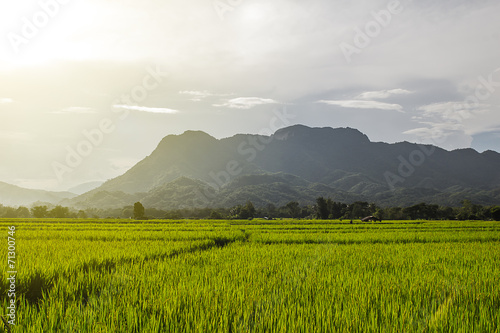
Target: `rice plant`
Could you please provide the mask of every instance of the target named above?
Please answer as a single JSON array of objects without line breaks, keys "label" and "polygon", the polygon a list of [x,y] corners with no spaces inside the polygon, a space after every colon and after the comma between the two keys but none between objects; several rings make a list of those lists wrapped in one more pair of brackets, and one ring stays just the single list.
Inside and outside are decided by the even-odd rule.
[{"label": "rice plant", "polygon": [[[0,220],[3,231],[9,225],[16,224],[18,269],[16,326],[0,326],[15,332],[337,332],[497,332],[500,326],[500,222],[414,221],[393,221],[382,224],[350,224],[337,221],[150,221],[146,223],[127,220]],[[7,309],[7,282],[1,281],[1,309]],[[1,246],[0,255],[6,257],[6,246]]]}]

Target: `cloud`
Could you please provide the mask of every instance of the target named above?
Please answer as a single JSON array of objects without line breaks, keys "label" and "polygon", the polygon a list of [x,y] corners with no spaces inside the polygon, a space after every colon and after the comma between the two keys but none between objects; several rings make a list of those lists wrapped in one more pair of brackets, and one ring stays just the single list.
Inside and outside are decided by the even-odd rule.
[{"label": "cloud", "polygon": [[275,104],[279,104],[277,100],[254,97],[241,97],[239,98],[232,99],[222,104],[215,104],[212,106],[221,107],[225,107],[239,109],[250,109],[256,106],[260,105]]},{"label": "cloud", "polygon": [[69,107],[58,111],[50,112],[53,114],[78,114],[93,114],[97,113],[97,111],[91,108],[83,107]]},{"label": "cloud", "polygon": [[466,133],[466,129],[464,124],[454,123],[443,123],[427,122],[422,124],[429,126],[427,127],[420,127],[403,132],[403,134],[415,136],[420,142],[432,144],[445,148],[453,149],[457,148],[457,142],[462,143],[458,146],[469,147],[472,140],[472,137]]},{"label": "cloud", "polygon": [[365,92],[354,98],[357,99],[368,100],[377,99],[385,99],[390,97],[394,95],[404,95],[411,94],[412,92],[408,90],[402,89],[394,89],[390,90],[385,90],[377,91]]},{"label": "cloud", "polygon": [[207,91],[179,91],[179,94],[192,96],[191,100],[194,101],[198,102],[208,97],[213,96],[215,95]]},{"label": "cloud", "polygon": [[178,112],[180,111],[166,108],[154,108],[141,106],[123,105],[115,105],[112,107],[117,108],[124,109],[141,112],[155,113],[162,114],[173,114],[180,113]]},{"label": "cloud", "polygon": [[206,98],[211,97],[212,97],[230,96],[234,94],[216,94],[205,90],[206,91],[179,91],[179,94],[192,96],[191,101],[199,102]]},{"label": "cloud", "polygon": [[411,135],[417,138],[420,142],[445,147],[447,142],[449,141],[452,136],[463,132],[463,127],[459,126],[452,126],[454,127],[446,126],[442,126],[442,124],[435,124],[428,127],[423,127],[412,129],[404,132],[402,134]]},{"label": "cloud", "polygon": [[442,146],[447,146],[453,149],[457,142],[462,142],[459,146],[466,147],[470,147],[472,140],[472,136],[483,132],[496,121],[490,115],[492,112],[492,106],[487,104],[471,104],[464,102],[449,101],[420,106],[416,110],[421,113],[412,117],[412,120],[420,124],[420,127],[405,131],[403,134],[416,136],[421,141],[427,141]]},{"label": "cloud", "polygon": [[402,106],[398,104],[394,104],[375,101],[375,99],[385,99],[395,95],[411,94],[412,92],[408,90],[398,88],[398,89],[387,90],[373,91],[365,92],[357,96],[350,100],[321,100],[317,102],[330,105],[334,105],[346,108],[367,109],[394,110],[400,112],[404,112]]},{"label": "cloud", "polygon": [[435,138],[439,138],[450,135],[451,132],[459,132],[464,130],[464,126],[461,124],[437,123],[430,122],[423,123],[421,124],[426,124],[431,127],[422,127],[409,130],[403,132],[403,134],[414,135],[420,137]]},{"label": "cloud", "polygon": [[316,103],[321,103],[330,105],[334,105],[346,108],[367,109],[394,110],[400,112],[404,112],[402,106],[398,104],[392,104],[374,101],[356,100],[321,100]]},{"label": "cloud", "polygon": [[419,107],[417,110],[423,112],[422,115],[412,118],[415,120],[419,120],[432,119],[437,120],[440,122],[456,122],[461,123],[465,120],[469,119],[480,113],[485,113],[489,111],[489,105],[483,104],[469,105],[463,102],[443,102],[441,103],[435,103]]},{"label": "cloud", "polygon": [[6,104],[13,103],[13,99],[9,98],[0,98],[0,104]]}]

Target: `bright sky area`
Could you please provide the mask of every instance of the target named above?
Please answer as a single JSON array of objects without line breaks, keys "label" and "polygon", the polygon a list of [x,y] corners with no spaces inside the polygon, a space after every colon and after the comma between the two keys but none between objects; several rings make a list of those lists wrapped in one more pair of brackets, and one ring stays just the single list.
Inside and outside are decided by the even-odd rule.
[{"label": "bright sky area", "polygon": [[[202,130],[219,139],[239,133],[267,133],[276,112],[285,112],[291,116],[285,125],[300,124],[316,127],[353,127],[368,135],[372,141],[431,143],[447,149],[467,148],[500,150],[500,4],[497,0],[379,1],[314,0],[310,1],[288,0],[263,1],[253,0],[120,0],[1,1],[0,11],[0,181],[30,188],[64,190],[85,182],[106,180],[122,174],[140,160],[151,153],[164,136],[191,130]],[[67,161],[73,150],[77,155]]]}]

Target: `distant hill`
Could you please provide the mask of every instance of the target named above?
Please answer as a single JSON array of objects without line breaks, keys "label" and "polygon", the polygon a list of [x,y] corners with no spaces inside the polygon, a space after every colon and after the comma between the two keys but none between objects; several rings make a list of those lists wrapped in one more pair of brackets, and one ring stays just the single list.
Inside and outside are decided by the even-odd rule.
[{"label": "distant hill", "polygon": [[126,202],[130,205],[130,200],[141,200],[147,207],[170,208],[186,206],[227,207],[250,200],[256,205],[283,204],[294,199],[304,204],[313,202],[318,195],[329,196],[338,201],[351,202],[358,200],[373,202],[386,206],[397,205],[410,205],[423,202],[452,205],[459,205],[464,198],[480,204],[500,204],[500,154],[492,151],[481,153],[471,149],[449,151],[429,145],[424,146],[407,142],[391,144],[370,141],[367,136],[357,130],[349,128],[313,128],[297,125],[279,130],[272,136],[248,135],[241,134],[218,140],[203,132],[188,131],[181,135],[170,135],[164,138],[150,156],[141,161],[123,175],[106,182],[101,187],[65,202],[80,207],[121,207]]},{"label": "distant hill", "polygon": [[105,182],[102,181],[92,181],[94,182],[89,182],[78,185],[68,189],[68,192],[73,193],[79,195],[87,192],[99,187],[100,186]]},{"label": "distant hill", "polygon": [[57,204],[64,199],[69,199],[75,197],[75,194],[68,192],[53,192],[41,190],[26,189],[13,185],[2,182],[0,182],[0,204],[7,206],[28,206],[36,202],[41,202],[53,204]]}]

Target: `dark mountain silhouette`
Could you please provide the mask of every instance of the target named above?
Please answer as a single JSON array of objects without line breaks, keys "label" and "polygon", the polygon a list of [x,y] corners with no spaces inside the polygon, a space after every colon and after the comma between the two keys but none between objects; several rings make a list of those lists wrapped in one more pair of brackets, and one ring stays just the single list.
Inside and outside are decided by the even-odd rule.
[{"label": "dark mountain silhouette", "polygon": [[[104,201],[111,206],[119,207],[128,200],[141,200],[146,207],[167,208],[177,208],[185,206],[210,207],[229,206],[250,200],[259,206],[271,203],[278,205],[293,200],[311,204],[318,195],[329,196],[338,201],[350,202],[358,200],[373,202],[383,205],[410,205],[423,202],[452,205],[459,205],[462,200],[469,199],[480,204],[498,204],[500,200],[500,154],[490,151],[479,153],[471,149],[449,151],[429,145],[420,145],[407,142],[391,144],[370,141],[367,136],[357,130],[349,128],[313,128],[297,125],[279,130],[273,136],[247,135],[240,134],[229,138],[218,140],[203,132],[188,131],[181,135],[170,135],[164,138],[152,154],[140,162],[123,175],[107,182],[98,188],[66,202],[81,207],[103,206]],[[102,193],[106,193],[106,200],[102,200]]]}]

